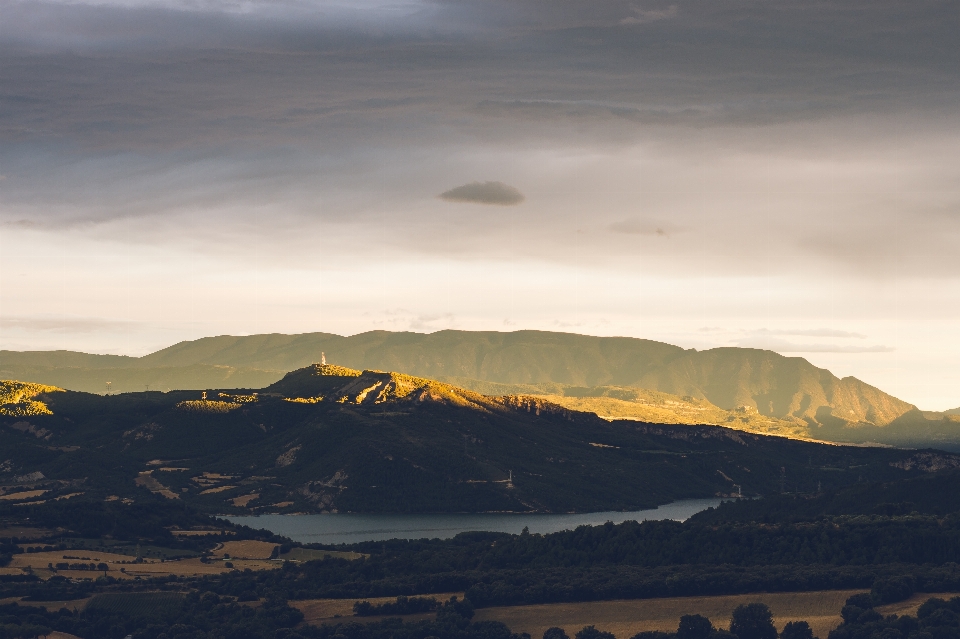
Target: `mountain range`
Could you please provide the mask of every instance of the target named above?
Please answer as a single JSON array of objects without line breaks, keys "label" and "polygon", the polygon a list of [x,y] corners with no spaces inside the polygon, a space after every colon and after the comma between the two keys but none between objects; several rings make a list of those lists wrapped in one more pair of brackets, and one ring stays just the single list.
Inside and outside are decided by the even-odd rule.
[{"label": "mountain range", "polygon": [[311,364],[258,391],[156,391],[107,395],[69,391],[46,385],[17,382],[0,383],[0,499],[7,503],[37,503],[68,499],[141,501],[148,492],[210,512],[448,512],[525,511],[548,512],[634,510],[680,499],[782,492],[813,494],[862,482],[895,480],[960,465],[960,456],[935,451],[839,446],[752,434],[715,426],[664,425],[625,420],[604,420],[589,412],[572,411],[538,397],[518,395],[489,396],[438,381],[397,373]]},{"label": "mountain range", "polygon": [[607,416],[670,423],[719,423],[749,431],[831,441],[960,447],[960,425],[957,414],[925,412],[853,377],[840,378],[802,358],[782,356],[771,351],[742,348],[719,348],[701,351],[643,339],[535,331],[477,332],[447,330],[429,334],[375,331],[347,337],[324,333],[288,335],[219,336],[184,342],[139,358],[60,351],[42,352],[0,351],[0,377],[49,384],[72,390],[105,393],[141,391],[148,389],[262,388],[280,379],[285,373],[320,360],[323,353],[331,362],[357,369],[390,370],[442,381],[485,394],[531,394],[546,397],[554,403]]}]

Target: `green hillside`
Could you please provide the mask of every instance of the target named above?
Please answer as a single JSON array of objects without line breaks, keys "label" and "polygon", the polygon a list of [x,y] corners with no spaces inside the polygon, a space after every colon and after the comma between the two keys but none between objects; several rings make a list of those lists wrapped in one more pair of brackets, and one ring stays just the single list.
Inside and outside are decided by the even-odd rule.
[{"label": "green hillside", "polygon": [[321,352],[326,352],[328,359],[356,369],[396,370],[431,378],[456,376],[507,383],[553,382],[582,385],[621,384],[634,379],[684,353],[682,348],[653,341],[630,338],[607,338],[537,331],[495,332],[441,331],[429,334],[402,332],[373,331],[348,337],[319,333],[299,335],[261,335],[245,337],[220,336],[182,343],[140,358],[141,366],[181,366],[209,364],[288,371],[319,361]]},{"label": "green hillside", "polygon": [[[612,416],[687,423],[690,412],[679,402],[700,403],[711,415],[691,422],[746,424],[751,430],[842,441],[922,444],[932,428],[935,442],[952,441],[952,425],[938,414],[927,420],[915,407],[855,378],[839,378],[803,359],[757,349],[725,348],[697,351],[648,340],[535,331],[499,332],[441,331],[429,334],[375,331],[347,337],[324,333],[292,335],[219,336],[184,342],[140,358],[89,355],[65,352],[0,352],[0,376],[91,392],[121,392],[151,390],[264,387],[280,379],[286,372],[317,362],[325,352],[328,360],[356,369],[390,370],[445,381],[486,394],[498,385],[556,399],[580,394],[578,402],[560,401],[565,405]],[[649,402],[637,401],[628,407],[612,400],[582,400],[588,396],[611,396],[605,389],[639,389],[673,396],[678,410],[651,412]],[[599,389],[582,393],[574,389]]]},{"label": "green hillside", "polygon": [[[915,451],[835,446],[755,435],[712,426],[678,426],[603,420],[592,414],[572,411],[539,398],[519,395],[491,397],[436,381],[402,374],[316,365],[295,371],[263,391],[146,392],[104,396],[5,381],[0,416],[0,481],[6,500],[43,501],[81,494],[100,499],[141,499],[147,491],[212,512],[426,512],[631,510],[685,498],[775,492],[785,476],[793,490],[807,492],[869,480],[878,481],[923,474],[932,461],[915,462]],[[927,452],[939,467],[960,465],[960,456]]]}]

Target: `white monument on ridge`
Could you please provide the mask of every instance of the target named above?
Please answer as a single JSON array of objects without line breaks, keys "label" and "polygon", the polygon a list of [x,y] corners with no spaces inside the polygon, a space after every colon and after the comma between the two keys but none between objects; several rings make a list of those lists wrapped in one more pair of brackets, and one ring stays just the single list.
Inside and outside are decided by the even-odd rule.
[{"label": "white monument on ridge", "polygon": [[321,352],[321,362],[320,360],[321,365],[326,365],[325,353],[323,352]]}]

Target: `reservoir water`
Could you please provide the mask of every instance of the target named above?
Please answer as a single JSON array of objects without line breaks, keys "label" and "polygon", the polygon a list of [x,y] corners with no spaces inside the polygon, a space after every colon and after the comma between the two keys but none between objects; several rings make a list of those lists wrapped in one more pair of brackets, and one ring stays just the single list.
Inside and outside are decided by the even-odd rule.
[{"label": "reservoir water", "polygon": [[258,529],[266,529],[301,543],[339,544],[394,539],[451,538],[463,531],[486,531],[518,534],[527,526],[530,532],[543,534],[573,529],[582,525],[600,525],[606,522],[621,523],[625,521],[670,520],[682,521],[699,512],[718,505],[722,500],[718,498],[678,500],[654,509],[626,512],[603,512],[572,514],[523,514],[501,513],[465,514],[334,514],[231,516],[225,518],[235,523]]}]

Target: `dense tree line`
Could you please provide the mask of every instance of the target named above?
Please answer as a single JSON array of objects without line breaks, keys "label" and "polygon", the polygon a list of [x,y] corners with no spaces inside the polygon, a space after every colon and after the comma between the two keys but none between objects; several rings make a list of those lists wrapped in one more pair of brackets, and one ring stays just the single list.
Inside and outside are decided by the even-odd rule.
[{"label": "dense tree line", "polygon": [[359,601],[354,604],[353,608],[355,616],[370,616],[401,615],[432,612],[436,610],[440,604],[434,597],[408,597],[400,595],[395,602],[387,602],[374,605],[367,601]]},{"label": "dense tree line", "polygon": [[278,629],[294,627],[303,620],[302,613],[280,601],[270,600],[255,608],[224,599],[211,592],[200,593],[194,592],[184,598],[181,604],[171,610],[166,608],[139,614],[112,610],[91,606],[79,613],[64,609],[54,611],[15,604],[0,606],[0,639],[29,638],[47,634],[54,630],[76,635],[88,639],[121,639],[131,634],[136,639],[229,639],[273,639]]},{"label": "dense tree line", "polygon": [[702,524],[714,524],[726,522],[762,522],[766,523],[806,521],[842,515],[878,515],[890,517],[915,513],[941,516],[960,511],[960,470],[952,469],[913,478],[886,482],[860,483],[840,489],[826,489],[817,494],[768,494],[762,499],[749,499],[724,502],[717,507],[694,515],[691,521]]},{"label": "dense tree line", "polygon": [[929,599],[919,607],[916,617],[891,615],[885,617],[875,610],[876,598],[869,596],[856,596],[849,599],[841,612],[843,624],[829,634],[829,639],[953,639],[960,638],[960,596],[947,601],[937,598]]},{"label": "dense tree line", "polygon": [[875,516],[832,518],[819,521],[780,524],[734,523],[703,525],[670,521],[626,522],[619,525],[587,526],[546,536],[522,535],[499,540],[477,558],[476,567],[485,569],[530,567],[535,568],[611,565],[631,565],[649,567],[690,564],[760,565],[795,564],[861,565],[895,563],[931,563],[960,562],[960,516],[952,515],[943,518],[928,516],[887,517]]},{"label": "dense tree line", "polygon": [[452,572],[428,574],[377,576],[375,568],[337,559],[328,559],[299,566],[287,565],[281,570],[255,573],[235,572],[205,579],[202,586],[227,596],[239,596],[252,591],[259,596],[294,600],[321,597],[344,598],[373,598],[464,590],[475,605],[482,606],[588,601],[628,598],[734,594],[757,592],[792,592],[830,589],[869,588],[877,582],[901,577],[909,580],[912,590],[938,592],[960,588],[960,566],[955,564],[939,565],[890,564],[863,566],[787,565],[742,567],[701,565],[671,566],[650,569],[633,566],[597,566],[581,568],[566,568]]}]

